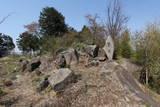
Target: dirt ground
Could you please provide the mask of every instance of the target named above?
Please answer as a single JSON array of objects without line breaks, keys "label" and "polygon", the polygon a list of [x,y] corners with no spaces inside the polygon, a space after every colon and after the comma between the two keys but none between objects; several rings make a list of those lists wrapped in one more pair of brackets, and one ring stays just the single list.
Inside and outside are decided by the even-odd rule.
[{"label": "dirt ground", "polygon": [[[49,87],[45,90],[39,93],[36,89],[41,80],[47,75],[49,75],[49,71],[55,67],[51,64],[50,68],[43,71],[43,75],[37,76],[35,72],[10,72],[6,73],[0,68],[0,76],[1,74],[0,83],[0,88],[5,94],[0,97],[0,107],[57,107],[138,107],[149,106],[158,107],[159,104],[139,87],[139,85],[131,73],[135,71],[130,71],[126,64],[119,64],[114,61],[112,62],[105,61],[100,63],[98,67],[86,67],[83,60],[77,65],[71,66],[71,70],[76,74],[80,76],[77,82],[72,84],[68,85],[66,89],[60,92],[55,92]],[[12,81],[12,85],[8,86],[4,85],[4,82],[7,80]]]}]

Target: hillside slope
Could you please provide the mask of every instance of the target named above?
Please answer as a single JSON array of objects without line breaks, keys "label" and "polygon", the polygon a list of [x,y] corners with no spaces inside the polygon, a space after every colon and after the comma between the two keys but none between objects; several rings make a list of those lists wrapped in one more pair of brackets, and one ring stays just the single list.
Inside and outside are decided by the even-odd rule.
[{"label": "hillside slope", "polygon": [[[71,66],[70,68],[75,74],[79,76],[79,78],[77,82],[68,85],[65,90],[58,92],[52,91],[49,86],[46,90],[41,92],[37,92],[36,88],[39,83],[43,77],[50,74],[50,69],[56,69],[52,66],[47,66],[48,69],[43,70],[42,73],[43,75],[39,76],[34,72],[12,72],[5,74],[2,68],[1,71],[0,87],[3,91],[7,93],[6,95],[0,97],[0,106],[13,107],[70,107],[125,107],[131,107],[148,106],[150,105],[154,107],[158,107],[159,105],[154,99],[143,91],[133,76],[131,71],[122,64],[122,66],[114,61],[112,62],[105,61],[100,63],[99,66],[86,67],[83,61],[79,61],[81,62],[77,65]],[[3,85],[5,80],[9,79],[10,75],[15,76],[15,79],[10,80],[14,83],[10,86]],[[50,62],[49,65],[53,65]]]}]

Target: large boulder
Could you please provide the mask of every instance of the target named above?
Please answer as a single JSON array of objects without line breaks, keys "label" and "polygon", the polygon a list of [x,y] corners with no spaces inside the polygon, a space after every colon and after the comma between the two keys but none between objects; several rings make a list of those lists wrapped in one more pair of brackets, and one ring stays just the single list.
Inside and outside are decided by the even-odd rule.
[{"label": "large boulder", "polygon": [[100,48],[99,47],[98,56],[99,57],[106,57],[106,53],[105,53],[104,49]]},{"label": "large boulder", "polygon": [[99,47],[96,45],[86,45],[84,48],[85,52],[90,56],[94,58],[98,56]]},{"label": "large boulder", "polygon": [[56,59],[56,64],[57,68],[65,68],[67,66],[66,61],[66,60],[63,54],[59,54]]},{"label": "large boulder", "polygon": [[99,61],[105,61],[107,58],[106,54],[104,50],[105,49],[99,48],[98,55],[99,56],[95,58]]},{"label": "large boulder", "polygon": [[76,82],[76,75],[73,73],[74,72],[67,68],[61,68],[63,69],[58,69],[53,71],[48,80],[50,85],[51,85],[52,89],[56,91],[58,91],[62,90],[71,83]]},{"label": "large boulder", "polygon": [[31,72],[38,68],[39,68],[40,64],[41,66],[41,61],[38,59],[37,59],[30,61],[30,62],[27,66],[26,71],[31,71]]},{"label": "large boulder", "polygon": [[108,36],[107,40],[106,41],[105,46],[103,48],[107,56],[110,61],[113,59],[114,49],[114,42],[111,36]]},{"label": "large boulder", "polygon": [[66,62],[67,65],[78,64],[79,62],[79,55],[76,49],[71,48],[71,49],[61,52],[60,54],[64,55]]},{"label": "large boulder", "polygon": [[42,57],[40,58],[41,64],[39,67],[39,71],[45,71],[49,69],[51,69],[52,65],[51,64],[50,58],[48,57]]}]

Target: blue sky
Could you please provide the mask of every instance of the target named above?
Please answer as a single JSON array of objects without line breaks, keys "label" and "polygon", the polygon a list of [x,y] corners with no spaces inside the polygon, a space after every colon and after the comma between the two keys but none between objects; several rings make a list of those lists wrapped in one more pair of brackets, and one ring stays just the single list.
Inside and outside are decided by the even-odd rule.
[{"label": "blue sky", "polygon": [[[111,0],[1,0],[0,3],[0,19],[4,18],[3,17],[8,15],[8,14],[13,12],[13,13],[4,23],[0,25],[0,32],[3,33],[10,35],[14,40],[15,42],[19,35],[19,34],[23,32],[25,30],[23,27],[24,25],[29,24],[34,21],[38,21],[39,15],[43,7],[50,6],[54,7],[64,15],[66,19],[66,23],[71,26],[78,30],[80,30],[84,24],[87,24],[86,20],[84,16],[87,14],[93,14],[97,13],[104,18],[105,18],[106,12],[106,7],[108,3]],[[160,0],[121,0],[124,7],[124,11],[126,15],[130,17],[129,21],[128,26],[132,31],[137,30],[143,29],[147,22],[157,19],[160,19],[160,8],[159,3],[160,5]]]}]

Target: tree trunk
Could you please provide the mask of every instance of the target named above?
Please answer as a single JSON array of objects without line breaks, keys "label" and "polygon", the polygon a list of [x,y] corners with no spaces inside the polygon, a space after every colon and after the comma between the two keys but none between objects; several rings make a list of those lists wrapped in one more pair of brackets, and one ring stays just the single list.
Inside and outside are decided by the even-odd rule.
[{"label": "tree trunk", "polygon": [[148,85],[148,70],[146,70],[146,85]]}]

